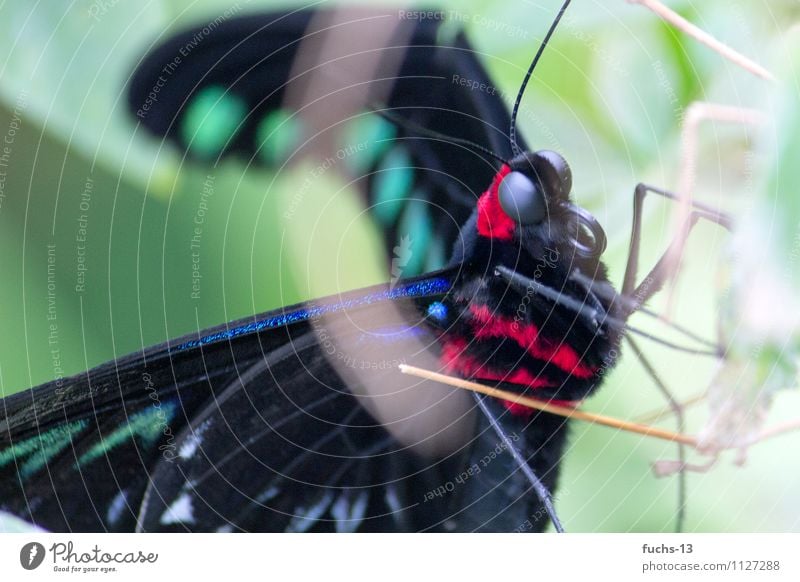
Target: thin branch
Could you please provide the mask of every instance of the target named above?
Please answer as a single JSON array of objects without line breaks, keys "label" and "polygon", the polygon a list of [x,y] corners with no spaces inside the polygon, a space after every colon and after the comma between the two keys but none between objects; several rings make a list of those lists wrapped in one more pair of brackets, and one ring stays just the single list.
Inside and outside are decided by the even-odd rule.
[{"label": "thin branch", "polygon": [[649,9],[665,21],[707,46],[736,65],[761,78],[775,82],[775,78],[767,69],[718,40],[708,33],[690,22],[657,0],[628,0],[629,3],[642,5]]},{"label": "thin branch", "polygon": [[[697,165],[700,157],[699,146],[699,126],[706,121],[712,121],[750,126],[757,126],[765,123],[767,117],[759,111],[753,109],[708,102],[694,101],[688,108],[684,117],[681,132],[681,166],[678,178],[677,194],[678,198],[678,209],[675,221],[678,229],[687,224],[694,204],[694,192],[697,179]],[[667,297],[666,318],[671,319],[674,309],[675,296],[678,274],[671,281]],[[686,240],[669,250],[668,261],[676,265],[680,262],[686,244]]]},{"label": "thin branch", "polygon": [[[636,417],[633,421],[644,424],[651,424],[659,421],[672,415],[675,411],[670,407],[663,407],[643,414]],[[686,409],[697,404],[702,402],[707,396],[706,392],[703,392],[689,398],[679,403],[682,409]]]},{"label": "thin branch", "polygon": [[764,430],[761,433],[758,437],[754,438],[750,444],[756,444],[765,440],[786,434],[792,432],[800,430],[800,419],[784,422]]},{"label": "thin branch", "polygon": [[551,404],[545,401],[442,374],[408,365],[400,365],[399,368],[402,373],[487,395],[555,415],[610,427],[625,431],[688,445],[694,447],[698,445],[695,437],[689,435],[681,434],[659,428],[574,409],[570,407]]}]

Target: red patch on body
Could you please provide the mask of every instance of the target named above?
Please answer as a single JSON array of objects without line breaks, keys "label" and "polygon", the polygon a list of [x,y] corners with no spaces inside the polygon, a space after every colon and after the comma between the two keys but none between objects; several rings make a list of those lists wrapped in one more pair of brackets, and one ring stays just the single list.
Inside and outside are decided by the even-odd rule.
[{"label": "red patch on body", "polygon": [[507,215],[500,205],[498,193],[500,183],[505,176],[509,174],[511,170],[509,166],[504,164],[495,176],[489,188],[479,199],[477,204],[478,212],[477,227],[478,233],[482,236],[499,240],[511,240],[516,226],[515,221]]},{"label": "red patch on body", "polygon": [[474,332],[477,339],[496,338],[509,338],[514,340],[534,358],[546,361],[556,366],[560,369],[579,378],[585,379],[591,377],[596,370],[588,365],[582,363],[578,354],[573,348],[565,344],[555,345],[539,337],[539,330],[535,325],[517,321],[491,313],[488,307],[484,306],[471,306],[470,310],[475,320]]},{"label": "red patch on body", "polygon": [[[466,344],[463,340],[450,338],[443,343],[440,361],[446,372],[469,378],[480,380],[499,381],[517,384],[530,388],[553,387],[552,383],[543,378],[533,376],[529,371],[521,367],[508,373],[499,373],[489,369],[475,358],[465,353]],[[509,401],[501,400],[505,408],[515,415],[520,416],[530,416],[538,411],[522,404]],[[573,407],[577,404],[571,401],[553,400],[545,400],[556,405]]]},{"label": "red patch on body", "polygon": [[[501,400],[502,405],[513,415],[518,416],[532,416],[537,410],[523,404],[505,400]],[[580,403],[574,401],[558,400],[545,400],[537,399],[537,400],[558,406],[574,408]]]},{"label": "red patch on body", "polygon": [[551,383],[546,379],[534,376],[527,370],[523,368],[518,368],[507,373],[501,373],[490,369],[475,358],[466,353],[466,345],[463,340],[451,339],[444,343],[440,360],[442,365],[447,372],[477,379],[508,382],[523,385],[530,388],[547,387],[552,387]]}]

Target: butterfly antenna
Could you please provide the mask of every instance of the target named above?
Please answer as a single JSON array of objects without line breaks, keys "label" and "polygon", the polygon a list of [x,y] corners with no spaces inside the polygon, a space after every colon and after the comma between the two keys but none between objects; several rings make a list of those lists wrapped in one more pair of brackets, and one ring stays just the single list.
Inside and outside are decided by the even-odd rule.
[{"label": "butterfly antenna", "polygon": [[522,152],[517,143],[516,138],[516,121],[522,98],[532,74],[552,35],[557,27],[571,0],[565,0],[549,29],[529,67],[517,95],[515,103],[512,112],[509,135],[511,144],[512,151],[516,157]]},{"label": "butterfly antenna", "polygon": [[459,138],[447,135],[425,127],[414,122],[408,119],[383,109],[373,106],[373,111],[393,123],[405,129],[410,133],[429,137],[456,144],[463,145],[472,149],[483,153],[504,164],[509,163],[504,158],[487,148],[464,138]]}]

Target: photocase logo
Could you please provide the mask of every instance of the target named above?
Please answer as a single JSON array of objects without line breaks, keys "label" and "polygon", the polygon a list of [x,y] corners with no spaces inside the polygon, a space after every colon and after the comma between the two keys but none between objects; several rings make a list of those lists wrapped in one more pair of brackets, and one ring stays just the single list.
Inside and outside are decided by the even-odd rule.
[{"label": "photocase logo", "polygon": [[20,562],[23,568],[27,570],[33,570],[41,565],[45,557],[45,549],[43,545],[37,542],[30,542],[23,546],[20,552]]}]

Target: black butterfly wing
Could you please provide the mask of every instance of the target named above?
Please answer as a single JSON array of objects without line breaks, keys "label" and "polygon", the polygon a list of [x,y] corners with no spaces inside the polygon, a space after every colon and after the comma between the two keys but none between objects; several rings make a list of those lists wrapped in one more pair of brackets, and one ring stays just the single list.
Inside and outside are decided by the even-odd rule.
[{"label": "black butterfly wing", "polygon": [[[177,440],[178,458],[161,460],[153,473],[141,508],[141,531],[339,531],[514,531],[533,513],[534,494],[484,418],[464,418],[468,431],[445,457],[414,454],[355,399],[330,361],[315,332],[309,332],[271,352],[263,361],[247,369],[191,420]],[[377,365],[374,370],[361,372],[360,379],[397,385],[397,369]],[[517,442],[526,422],[509,418],[506,427]],[[409,353],[399,343],[394,337],[390,353]],[[542,512],[538,529],[548,523]]]},{"label": "black butterfly wing", "polygon": [[[330,362],[315,332],[309,331],[268,354],[261,362],[243,371],[193,418],[177,440],[178,457],[158,462],[142,506],[142,530],[186,529],[208,531],[404,530],[421,528],[421,514],[398,504],[412,496],[420,481],[419,471],[435,471],[401,444],[360,405]],[[395,368],[363,374],[363,378],[380,383],[398,372]]]},{"label": "black butterfly wing", "polygon": [[188,354],[172,358],[167,347],[161,346],[99,367],[80,375],[28,390],[3,400],[0,415],[0,504],[2,508],[28,521],[54,531],[102,531],[106,529],[133,530],[136,508],[147,484],[149,472],[160,454],[168,454],[174,443],[174,434],[200,407],[209,396],[209,387],[230,374],[226,366],[209,366],[204,374]]},{"label": "black butterfly wing", "polygon": [[[451,280],[445,275],[412,280],[395,288],[377,287],[311,305],[279,310],[197,334],[113,362],[59,383],[51,383],[3,400],[0,451],[0,509],[52,531],[215,530],[277,531],[336,530],[508,529],[497,515],[511,515],[517,523],[531,502],[520,480],[502,459],[494,464],[498,477],[486,471],[455,492],[449,486],[498,445],[486,426],[458,402],[463,393],[435,395],[430,386],[398,384],[397,362],[373,357],[388,354],[412,363],[425,357],[418,348],[435,342],[435,329],[425,323],[425,305],[441,298]],[[355,381],[411,391],[412,408],[391,419],[364,398],[386,399],[392,394],[360,392],[336,360],[362,368]],[[399,331],[386,307],[399,308],[408,327]],[[426,415],[438,406],[450,420],[438,425]],[[333,350],[355,347],[358,354],[331,358]],[[439,438],[438,452],[428,442]]]},{"label": "black butterfly wing", "polygon": [[[283,309],[204,333],[201,339],[188,337],[112,362],[78,376],[32,389],[3,400],[0,416],[0,504],[2,508],[46,528],[61,531],[72,530],[133,529],[143,492],[159,459],[177,457],[176,437],[200,411],[219,404],[217,396],[236,380],[246,377],[251,368],[263,366],[273,352],[292,350],[290,334],[309,339],[309,314],[329,312],[334,321],[349,310],[385,308],[387,303],[402,303],[445,292],[450,280],[437,277],[435,285],[415,285],[388,290],[377,287],[311,306]],[[299,370],[300,374],[336,376],[329,362],[318,358],[313,363],[318,369]],[[284,402],[265,401],[264,406],[281,406]],[[419,297],[402,294],[412,287]],[[341,381],[337,387],[352,400]]]},{"label": "black butterfly wing", "polygon": [[[385,232],[387,253],[393,258],[394,248],[406,238],[419,252],[411,253],[403,272],[405,277],[442,267],[462,226],[496,171],[496,163],[465,146],[426,137],[393,124],[369,111],[375,103],[424,128],[483,145],[508,160],[512,155],[507,134],[510,123],[508,108],[464,35],[435,20],[408,19],[403,10],[375,9],[366,14],[358,11],[332,22],[333,11],[320,10],[250,15],[202,25],[171,37],[152,51],[138,65],[128,86],[129,109],[148,130],[171,141],[197,159],[215,160],[228,155],[240,155],[254,163],[279,166],[303,144],[309,149],[322,142],[314,154],[343,160],[338,166],[360,180],[366,203]],[[340,114],[314,130],[305,126],[310,101]],[[358,39],[357,45],[342,54],[332,54],[324,39],[335,33],[335,40]],[[318,76],[331,83],[321,96],[307,94]],[[342,101],[360,104],[353,110],[335,108]],[[365,73],[364,55],[372,55],[370,74]],[[375,33],[379,26],[391,30],[386,34]]]}]

